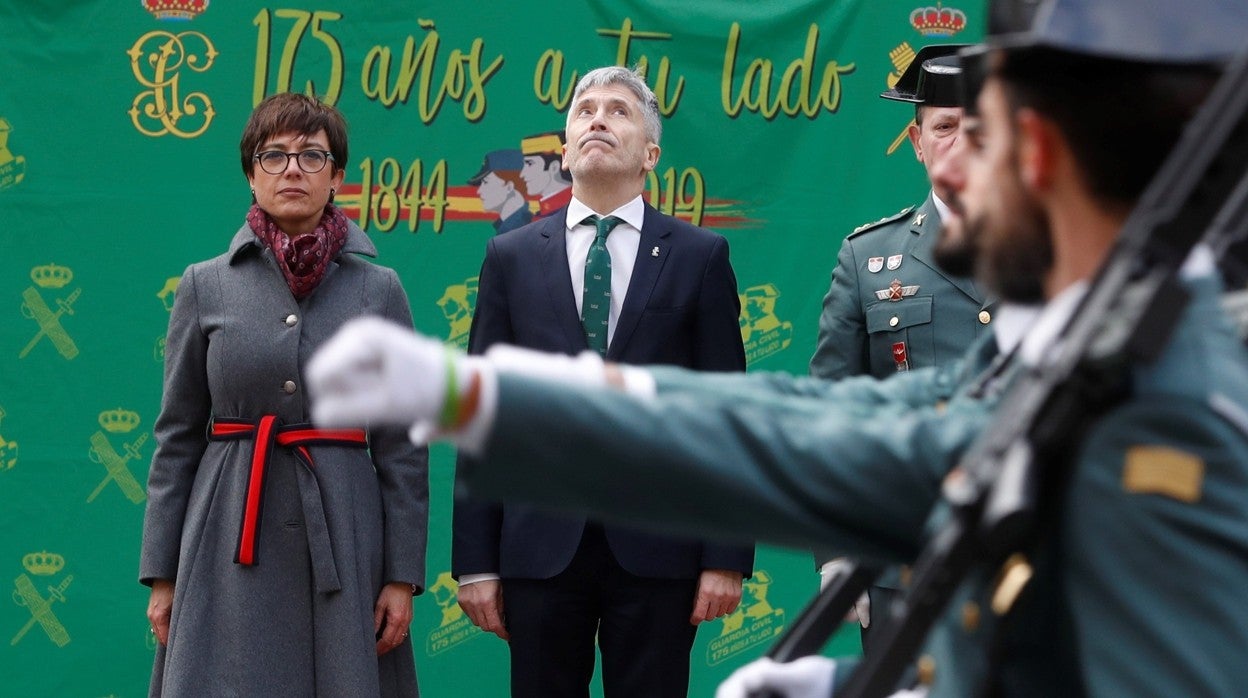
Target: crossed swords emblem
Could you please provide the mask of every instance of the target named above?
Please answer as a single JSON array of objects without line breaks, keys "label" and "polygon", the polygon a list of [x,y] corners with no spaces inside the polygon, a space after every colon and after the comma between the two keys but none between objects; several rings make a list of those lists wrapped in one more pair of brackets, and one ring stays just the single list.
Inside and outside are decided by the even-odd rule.
[{"label": "crossed swords emblem", "polygon": [[73,580],[73,575],[67,575],[58,586],[48,586],[49,597],[45,598],[41,596],[30,579],[26,574],[20,574],[15,581],[15,591],[11,594],[15,603],[28,609],[32,616],[11,640],[11,646],[15,646],[36,623],[40,624],[51,640],[59,647],[63,647],[70,642],[69,634],[51,609],[55,601],[66,602],[65,591]]},{"label": "crossed swords emblem", "polygon": [[72,306],[81,293],[81,287],[73,291],[68,297],[56,299],[58,308],[54,313],[33,287],[28,287],[22,292],[23,302],[21,307],[23,315],[36,321],[40,329],[19,354],[19,358],[24,358],[43,337],[48,337],[62,356],[70,361],[79,354],[78,348],[61,324],[60,317],[65,314],[73,315]]},{"label": "crossed swords emblem", "polygon": [[119,454],[101,431],[96,431],[90,438],[92,446],[89,451],[89,457],[93,462],[103,464],[107,470],[105,477],[86,500],[90,504],[110,481],[115,481],[125,495],[132,503],[138,504],[146,500],[146,494],[127,466],[128,461],[141,457],[140,449],[149,435],[144,433],[132,442],[123,445],[124,456]]}]

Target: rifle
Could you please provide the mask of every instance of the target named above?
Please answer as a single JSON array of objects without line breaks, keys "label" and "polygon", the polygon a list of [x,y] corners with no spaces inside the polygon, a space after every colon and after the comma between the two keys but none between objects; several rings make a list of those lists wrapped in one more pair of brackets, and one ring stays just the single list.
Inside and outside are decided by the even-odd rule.
[{"label": "rifle", "polygon": [[[1178,269],[1201,239],[1220,259],[1239,246],[1248,220],[1248,90],[1248,57],[1246,53],[1229,65],[1136,205],[1073,316],[1044,354],[1042,362],[1019,375],[1000,402],[993,420],[958,463],[961,477],[947,479],[942,494],[949,507],[949,519],[927,543],[913,567],[911,588],[889,608],[872,610],[883,616],[876,651],[866,654],[837,697],[874,698],[891,693],[955,591],[974,569],[996,570],[1013,554],[1026,551],[1035,539],[1045,503],[1059,488],[1069,464],[1061,456],[1084,425],[1125,397],[1127,371],[1134,362],[1156,360],[1187,305],[1188,295],[1177,279]],[[851,568],[821,592],[767,654],[779,662],[817,651],[874,575]]]}]

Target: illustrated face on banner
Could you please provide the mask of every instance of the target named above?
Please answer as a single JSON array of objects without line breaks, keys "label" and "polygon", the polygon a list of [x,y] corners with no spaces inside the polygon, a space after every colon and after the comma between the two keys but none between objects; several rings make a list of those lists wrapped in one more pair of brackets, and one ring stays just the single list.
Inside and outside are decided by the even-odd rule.
[{"label": "illustrated face on banner", "polygon": [[567,183],[558,178],[559,165],[557,160],[548,164],[545,158],[540,155],[526,155],[520,173],[528,191],[532,194],[546,195],[551,192],[561,188],[566,188]]},{"label": "illustrated face on banner", "polygon": [[482,201],[483,207],[489,211],[497,211],[501,209],[514,188],[510,183],[497,176],[493,171],[484,176],[477,188],[477,192]]},{"label": "illustrated face on banner", "polygon": [[[275,175],[268,174],[254,160],[250,180],[259,206],[269,214],[288,235],[309,232],[315,227],[330,196],[330,190],[340,187],[344,176],[343,171],[330,162],[318,172],[306,173],[298,164],[298,158],[289,158],[283,173]],[[286,153],[297,153],[307,150],[330,150],[327,134],[323,129],[311,135],[289,132],[276,135],[268,139],[259,147],[258,152],[275,150]]]},{"label": "illustrated face on banner", "polygon": [[646,133],[642,108],[634,94],[624,86],[609,85],[585,90],[570,110],[567,125],[567,142],[564,148],[564,168],[569,170],[574,178],[642,177],[657,165],[660,150],[659,146],[650,141]]}]

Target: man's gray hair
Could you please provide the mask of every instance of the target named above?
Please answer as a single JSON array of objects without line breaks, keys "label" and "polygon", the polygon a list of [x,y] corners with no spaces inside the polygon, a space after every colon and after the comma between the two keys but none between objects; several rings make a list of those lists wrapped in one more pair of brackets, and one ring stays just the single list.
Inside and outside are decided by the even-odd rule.
[{"label": "man's gray hair", "polygon": [[[638,71],[619,66],[608,66],[595,69],[585,74],[578,82],[573,93],[572,102],[574,106],[583,92],[588,89],[616,85],[622,85],[631,91],[637,98],[641,107],[647,137],[655,144],[659,144],[662,133],[662,123],[657,98]],[[569,112],[570,119],[573,112]]]}]

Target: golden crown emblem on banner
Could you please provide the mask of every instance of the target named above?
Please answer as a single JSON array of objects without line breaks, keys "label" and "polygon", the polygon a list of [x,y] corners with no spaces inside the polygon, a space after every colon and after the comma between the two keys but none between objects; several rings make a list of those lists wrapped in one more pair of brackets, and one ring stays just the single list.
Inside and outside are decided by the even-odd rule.
[{"label": "golden crown emblem on banner", "polygon": [[61,288],[67,285],[73,278],[73,273],[71,269],[54,264],[33,267],[29,275],[35,284],[43,288]]},{"label": "golden crown emblem on banner", "polygon": [[42,576],[54,575],[64,567],[65,563],[63,556],[45,551],[30,553],[22,557],[22,566],[32,574]]},{"label": "golden crown emblem on banner", "polygon": [[103,429],[111,433],[126,433],[132,431],[140,422],[139,413],[119,408],[102,412],[98,415],[98,422]]},{"label": "golden crown emblem on banner", "polygon": [[209,0],[142,0],[143,7],[158,19],[165,20],[171,19],[178,20],[191,20],[206,10],[209,4]]},{"label": "golden crown emblem on banner", "polygon": [[951,36],[960,32],[966,25],[966,16],[964,12],[958,9],[941,7],[938,2],[936,7],[923,7],[914,9],[910,16],[910,24],[924,36]]}]

